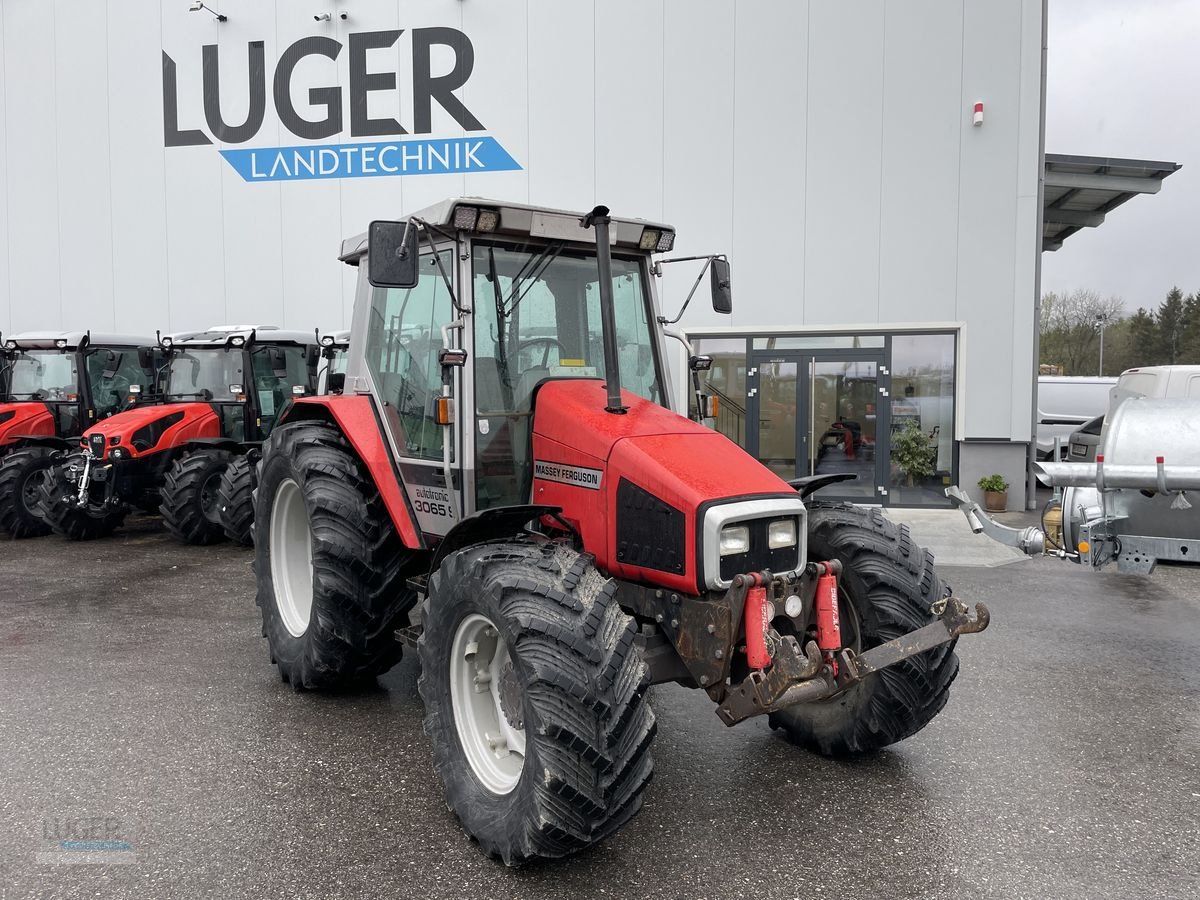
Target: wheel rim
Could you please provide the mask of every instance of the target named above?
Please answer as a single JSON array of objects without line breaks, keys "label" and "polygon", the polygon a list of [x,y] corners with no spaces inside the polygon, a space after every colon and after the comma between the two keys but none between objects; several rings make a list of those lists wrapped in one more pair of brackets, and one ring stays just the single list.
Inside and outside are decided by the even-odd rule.
[{"label": "wheel rim", "polygon": [[473,774],[486,789],[497,795],[509,794],[519,782],[524,764],[526,745],[520,687],[506,643],[493,623],[483,615],[471,614],[460,623],[454,637],[449,664],[451,702],[459,740]]},{"label": "wheel rim", "polygon": [[45,473],[44,469],[38,469],[27,476],[22,486],[21,495],[24,505],[27,510],[31,510],[35,509],[39,502],[40,487],[44,479]]},{"label": "wheel rim", "polygon": [[221,473],[217,472],[205,479],[200,488],[200,502],[203,515],[211,523],[217,524],[219,520],[219,484],[221,477]]},{"label": "wheel rim", "polygon": [[313,596],[312,556],[310,524],[300,487],[293,479],[286,479],[278,487],[272,506],[270,529],[271,571],[276,604],[285,627],[293,637],[301,637],[307,629],[310,619]]}]

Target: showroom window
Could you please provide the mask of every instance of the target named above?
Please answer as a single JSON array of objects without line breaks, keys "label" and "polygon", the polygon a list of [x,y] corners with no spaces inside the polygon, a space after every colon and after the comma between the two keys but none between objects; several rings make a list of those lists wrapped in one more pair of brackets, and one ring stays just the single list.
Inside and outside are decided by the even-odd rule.
[{"label": "showroom window", "polygon": [[894,334],[891,339],[891,468],[892,502],[907,505],[947,505],[943,489],[953,482],[954,468],[955,334]]}]

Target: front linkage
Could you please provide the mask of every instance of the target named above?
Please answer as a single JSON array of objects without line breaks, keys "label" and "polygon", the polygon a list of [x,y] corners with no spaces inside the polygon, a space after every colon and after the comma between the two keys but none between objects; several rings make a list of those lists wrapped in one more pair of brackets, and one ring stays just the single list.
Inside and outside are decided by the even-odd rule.
[{"label": "front linkage", "polygon": [[[655,626],[642,628],[641,643],[653,682],[678,681],[703,686],[717,705],[718,715],[729,727],[754,716],[776,712],[796,704],[827,699],[885,668],[988,627],[991,617],[985,605],[977,602],[973,619],[967,606],[949,593],[929,607],[930,624],[861,652],[842,643],[837,582],[842,564],[835,561],[808,564],[802,572],[779,575],[763,572],[738,575],[720,599],[699,598],[623,583],[620,594],[622,605],[643,620],[652,619]],[[793,632],[782,634],[772,626],[776,620]],[[805,636],[815,628],[815,639]]]}]

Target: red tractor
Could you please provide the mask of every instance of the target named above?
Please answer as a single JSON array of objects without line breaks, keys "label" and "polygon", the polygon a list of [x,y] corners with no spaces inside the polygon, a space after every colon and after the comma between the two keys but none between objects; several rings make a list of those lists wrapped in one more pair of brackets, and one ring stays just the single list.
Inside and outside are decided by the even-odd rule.
[{"label": "red tractor", "polygon": [[256,451],[285,407],[293,398],[314,393],[319,353],[313,334],[240,326],[161,338],[166,361],[161,387],[163,403],[121,413],[94,426],[85,433],[75,453],[60,460],[41,485],[41,505],[44,518],[55,531],[73,539],[93,539],[113,532],[132,508],[159,509],[168,532],[187,544],[208,544],[224,539],[217,490],[227,466],[237,457]]},{"label": "red tractor", "polygon": [[[672,412],[663,327],[654,287],[655,255],[674,245],[671,226],[611,217],[602,206],[586,215],[466,198],[448,201],[400,222],[373,222],[366,235],[344,242],[340,259],[360,269],[345,393],[296,401],[264,444],[255,509],[257,597],[273,662],[296,689],[343,689],[390,669],[407,643],[419,655],[426,730],[449,805],[485,852],[509,864],[575,852],[613,833],[635,814],[652,771],[649,685],[669,681],[705,691],[728,726],[760,714],[802,746],[833,756],[874,751],[919,731],[942,709],[957,669],[956,638],[987,626],[986,608],[972,613],[943,587],[928,553],[878,511],[803,499],[829,479],[788,484],[723,436]],[[730,310],[728,264],[711,257],[714,309]]]},{"label": "red tractor", "polygon": [[[225,535],[230,541],[248,547],[253,546],[253,493],[256,487],[256,470],[261,454],[257,448],[252,448],[249,452],[235,457],[225,470],[218,487],[219,519]],[[317,375],[317,390],[319,394],[339,394],[343,391],[350,333],[344,330],[317,337],[323,362]]]},{"label": "red tractor", "polygon": [[153,338],[88,332],[30,332],[15,335],[0,343],[0,530],[17,539],[49,534],[51,530],[40,515],[39,489],[44,476],[61,452],[76,446],[84,429],[149,399],[155,388],[155,342]]}]

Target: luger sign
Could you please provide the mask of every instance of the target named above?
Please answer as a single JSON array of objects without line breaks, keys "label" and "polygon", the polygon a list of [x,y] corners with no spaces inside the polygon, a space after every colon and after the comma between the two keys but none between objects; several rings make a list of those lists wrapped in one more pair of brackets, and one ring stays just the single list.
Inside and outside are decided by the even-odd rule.
[{"label": "luger sign", "polygon": [[[367,51],[394,47],[405,30],[351,33],[345,44],[326,36],[306,37],[288,47],[280,56],[268,83],[264,41],[248,42],[248,108],[244,122],[231,124],[223,119],[218,45],[203,45],[201,54],[204,121],[208,131],[180,124],[176,62],[164,51],[162,56],[164,141],[167,147],[248,143],[256,137],[265,119],[268,85],[280,125],[299,138],[315,142],[348,133],[352,137],[427,135],[432,132],[433,104],[437,103],[466,133],[485,131],[484,125],[452,92],[466,84],[474,67],[474,48],[464,32],[444,27],[412,29],[411,130],[392,117],[370,117],[367,98],[371,93],[398,91],[398,72],[369,70]],[[473,134],[460,138],[399,140],[224,149],[220,153],[247,182],[514,170],[521,168],[493,137]],[[309,88],[309,110],[297,110],[292,98],[292,79],[300,61],[313,55],[336,61],[344,50],[348,53],[349,71],[348,98],[336,83]],[[434,46],[449,48],[455,61],[448,72],[434,76],[431,65]]]}]

